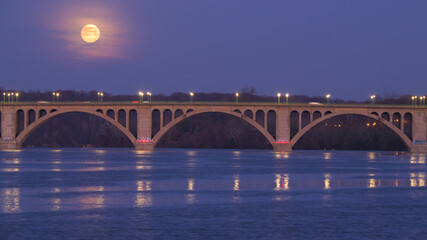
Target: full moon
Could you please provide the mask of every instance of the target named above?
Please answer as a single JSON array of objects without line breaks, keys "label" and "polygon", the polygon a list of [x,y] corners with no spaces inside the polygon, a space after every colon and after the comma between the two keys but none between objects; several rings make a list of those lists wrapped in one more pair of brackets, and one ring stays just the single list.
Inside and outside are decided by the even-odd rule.
[{"label": "full moon", "polygon": [[100,32],[99,28],[95,25],[91,24],[88,24],[84,26],[81,31],[81,36],[84,41],[88,43],[92,43],[98,40],[100,36]]}]

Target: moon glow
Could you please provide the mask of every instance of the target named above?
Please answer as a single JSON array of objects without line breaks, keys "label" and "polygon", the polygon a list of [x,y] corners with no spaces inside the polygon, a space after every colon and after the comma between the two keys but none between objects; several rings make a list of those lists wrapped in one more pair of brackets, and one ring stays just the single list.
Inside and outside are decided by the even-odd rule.
[{"label": "moon glow", "polygon": [[92,43],[97,41],[98,40],[100,36],[100,32],[99,28],[95,25],[91,24],[88,24],[84,26],[81,31],[81,36],[84,41],[88,43]]}]

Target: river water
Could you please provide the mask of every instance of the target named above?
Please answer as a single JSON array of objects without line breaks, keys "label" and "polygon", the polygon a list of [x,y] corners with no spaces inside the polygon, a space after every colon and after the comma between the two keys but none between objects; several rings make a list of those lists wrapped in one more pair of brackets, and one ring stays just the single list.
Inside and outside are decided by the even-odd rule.
[{"label": "river water", "polygon": [[154,152],[146,152],[127,149],[25,149],[17,151],[0,151],[0,239],[239,239],[344,239],[425,239],[427,235],[426,155],[397,155],[393,152],[307,151],[297,151],[290,153],[277,153],[261,150],[211,150],[159,149]]}]

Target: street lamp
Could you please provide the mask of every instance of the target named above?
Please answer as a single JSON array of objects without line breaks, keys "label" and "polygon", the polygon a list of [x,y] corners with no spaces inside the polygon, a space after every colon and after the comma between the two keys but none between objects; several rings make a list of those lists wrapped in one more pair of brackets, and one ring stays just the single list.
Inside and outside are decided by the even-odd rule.
[{"label": "street lamp", "polygon": [[329,104],[330,99],[331,95],[329,94],[326,95],[327,104]]},{"label": "street lamp", "polygon": [[8,98],[8,102],[10,102],[10,98],[11,94],[9,93],[7,93]]},{"label": "street lamp", "polygon": [[425,96],[421,96],[420,99],[420,106],[425,106],[426,104],[425,100]]},{"label": "street lamp", "polygon": [[239,93],[235,93],[236,101],[237,104],[238,102]]},{"label": "street lamp", "polygon": [[278,104],[280,104],[280,101],[281,93],[279,93],[277,94],[278,100]]},{"label": "street lamp", "polygon": [[98,97],[98,102],[102,101],[101,102],[103,101],[103,97],[104,93],[103,92],[99,92],[97,93]]},{"label": "street lamp", "polygon": [[57,101],[58,102],[59,102],[59,98],[60,94],[58,93],[56,93]]},{"label": "street lamp", "polygon": [[18,102],[19,98],[18,100],[19,94],[20,93],[15,93],[16,98],[16,102]]},{"label": "street lamp", "polygon": [[52,101],[55,102],[55,98],[56,94],[54,91],[52,94]]},{"label": "street lamp", "polygon": [[6,94],[7,93],[3,92],[3,103],[5,103]]},{"label": "street lamp", "polygon": [[376,95],[372,95],[370,96],[371,100],[371,104],[375,104]]},{"label": "street lamp", "polygon": [[12,91],[11,96],[11,102],[15,101],[14,100],[14,93]]},{"label": "street lamp", "polygon": [[190,97],[190,102],[193,102],[193,99],[194,93],[192,92],[189,93]]},{"label": "street lamp", "polygon": [[152,96],[151,92],[147,92],[148,97],[148,101],[151,102],[151,96]]},{"label": "street lamp", "polygon": [[288,104],[288,99],[290,95],[288,94],[290,93],[286,93],[285,95],[286,99],[286,104]]},{"label": "street lamp", "polygon": [[139,93],[140,103],[144,102],[143,101],[143,99],[144,93],[140,91],[139,91],[138,95]]}]

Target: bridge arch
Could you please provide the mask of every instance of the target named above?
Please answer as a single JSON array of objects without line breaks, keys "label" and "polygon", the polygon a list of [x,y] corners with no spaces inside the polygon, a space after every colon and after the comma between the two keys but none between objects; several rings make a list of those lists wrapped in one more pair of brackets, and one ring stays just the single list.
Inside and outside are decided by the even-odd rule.
[{"label": "bridge arch", "polygon": [[258,123],[254,120],[250,118],[243,114],[232,111],[214,110],[196,110],[189,112],[187,110],[187,113],[176,118],[172,121],[170,122],[158,131],[153,137],[154,147],[156,146],[156,145],[166,132],[167,132],[173,127],[185,119],[199,114],[206,113],[214,112],[227,114],[230,115],[240,118],[247,122],[257,129],[267,140],[270,144],[274,147],[275,140],[271,134],[264,128]]},{"label": "bridge arch", "polygon": [[56,116],[67,113],[76,112],[86,113],[97,116],[101,118],[106,120],[114,126],[118,128],[132,143],[133,144],[135,144],[136,140],[135,136],[121,124],[119,122],[108,116],[100,113],[94,110],[94,111],[85,110],[81,109],[82,110],[58,110],[50,113],[35,121],[22,130],[16,138],[17,145],[20,146],[24,143],[27,138],[31,133],[45,122],[50,119],[54,118]]},{"label": "bridge arch", "polygon": [[302,129],[292,138],[290,142],[292,147],[293,147],[304,134],[323,121],[328,119],[334,117],[342,115],[359,115],[368,117],[372,119],[377,120],[389,128],[399,136],[400,138],[408,148],[409,150],[411,145],[411,141],[408,136],[405,135],[400,129],[390,122],[385,119],[380,117],[380,116],[373,114],[364,113],[356,112],[340,112],[338,113],[331,113],[317,119],[312,122]]}]

